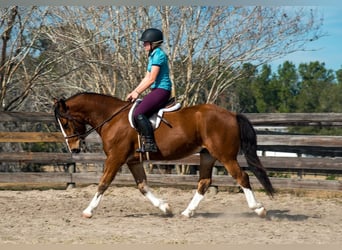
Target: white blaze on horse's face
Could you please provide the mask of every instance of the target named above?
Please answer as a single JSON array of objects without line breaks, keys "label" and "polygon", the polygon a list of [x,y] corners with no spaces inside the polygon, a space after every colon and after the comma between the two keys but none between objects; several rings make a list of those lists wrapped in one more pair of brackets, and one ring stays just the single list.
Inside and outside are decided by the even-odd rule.
[{"label": "white blaze on horse's face", "polygon": [[80,145],[81,145],[79,137],[75,134],[74,126],[75,125],[70,122],[69,121],[67,125],[63,125],[62,120],[59,118],[57,118],[58,123],[60,127],[62,133],[65,139],[66,143],[68,147],[69,152],[74,153],[79,153],[80,151]]},{"label": "white blaze on horse's face", "polygon": [[59,118],[57,118],[58,123],[60,127],[62,133],[65,139],[66,143],[68,147],[69,152],[72,152],[70,147],[69,144],[68,140],[67,135],[65,132],[65,131]]}]

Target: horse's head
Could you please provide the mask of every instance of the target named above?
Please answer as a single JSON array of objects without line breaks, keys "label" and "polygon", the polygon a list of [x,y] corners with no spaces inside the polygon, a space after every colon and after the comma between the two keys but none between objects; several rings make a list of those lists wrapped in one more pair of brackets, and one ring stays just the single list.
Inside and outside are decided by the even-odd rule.
[{"label": "horse's head", "polygon": [[84,139],[86,131],[86,126],[84,122],[77,116],[77,114],[72,112],[72,111],[63,98],[59,100],[55,99],[54,107],[54,111],[56,120],[59,125],[68,147],[69,151],[73,153],[79,153],[81,148],[82,143]]}]

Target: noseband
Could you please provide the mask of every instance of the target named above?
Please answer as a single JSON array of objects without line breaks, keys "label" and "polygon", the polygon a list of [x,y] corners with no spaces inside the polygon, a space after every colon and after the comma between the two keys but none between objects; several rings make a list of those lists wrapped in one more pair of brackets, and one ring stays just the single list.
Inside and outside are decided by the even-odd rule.
[{"label": "noseband", "polygon": [[[114,113],[113,114],[98,125],[95,127],[93,127],[88,130],[84,133],[82,134],[76,133],[68,136],[64,135],[64,139],[68,139],[77,137],[77,138],[82,140],[86,138],[89,134],[96,130],[112,119],[117,115],[129,107],[132,103],[128,103],[120,109]],[[60,117],[61,117],[66,119],[76,121],[76,122],[81,123],[76,119],[70,115],[68,114],[61,114],[57,108],[55,110],[55,117],[57,121]]]}]

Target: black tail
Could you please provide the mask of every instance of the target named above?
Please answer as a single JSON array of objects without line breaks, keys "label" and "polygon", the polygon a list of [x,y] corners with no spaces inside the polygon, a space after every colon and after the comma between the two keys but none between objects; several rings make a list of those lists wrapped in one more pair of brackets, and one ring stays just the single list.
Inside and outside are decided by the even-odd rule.
[{"label": "black tail", "polygon": [[257,144],[256,133],[250,121],[245,116],[241,114],[237,114],[237,121],[239,125],[240,129],[240,133],[241,149],[244,154],[250,169],[257,178],[264,188],[268,195],[273,196],[275,191],[260,160],[257,154]]}]

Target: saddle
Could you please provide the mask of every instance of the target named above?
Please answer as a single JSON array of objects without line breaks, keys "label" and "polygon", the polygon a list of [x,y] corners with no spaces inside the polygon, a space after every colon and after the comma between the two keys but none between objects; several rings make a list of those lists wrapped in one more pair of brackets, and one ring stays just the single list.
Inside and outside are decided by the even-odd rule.
[{"label": "saddle", "polygon": [[[158,128],[159,127],[162,120],[168,124],[163,118],[163,114],[166,112],[172,112],[180,109],[181,108],[181,104],[175,102],[175,98],[174,97],[170,99],[169,100],[167,104],[166,104],[164,108],[161,109],[150,117],[149,120],[151,123],[152,127],[154,130]],[[137,99],[130,110],[128,116],[129,122],[132,128],[136,128],[134,121],[133,115],[134,111],[138,104],[142,101],[141,99]]]}]

